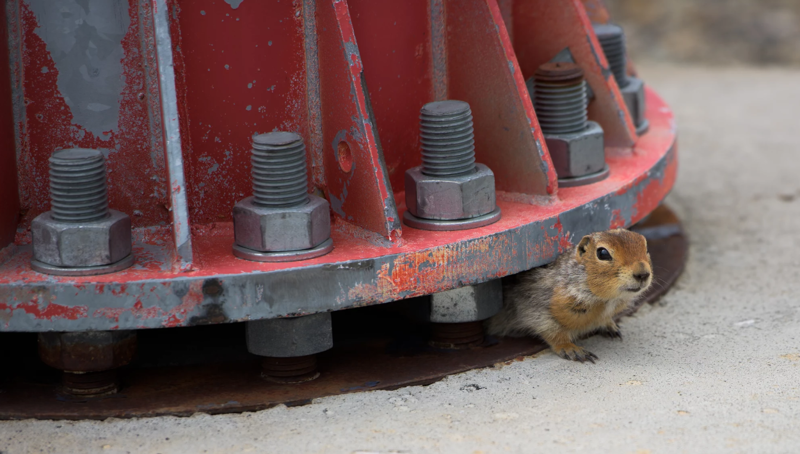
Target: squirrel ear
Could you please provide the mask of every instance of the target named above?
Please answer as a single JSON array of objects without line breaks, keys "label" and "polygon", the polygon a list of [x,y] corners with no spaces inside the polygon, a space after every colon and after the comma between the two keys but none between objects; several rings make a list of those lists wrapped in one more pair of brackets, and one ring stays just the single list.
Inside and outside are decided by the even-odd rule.
[{"label": "squirrel ear", "polygon": [[581,240],[576,249],[577,249],[578,255],[582,256],[586,251],[587,246],[591,240],[591,235],[585,235]]}]

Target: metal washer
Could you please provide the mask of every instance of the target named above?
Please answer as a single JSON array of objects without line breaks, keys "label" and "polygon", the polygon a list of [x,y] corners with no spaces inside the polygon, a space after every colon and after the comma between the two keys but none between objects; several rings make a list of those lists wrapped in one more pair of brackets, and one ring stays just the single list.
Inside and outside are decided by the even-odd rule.
[{"label": "metal washer", "polygon": [[498,206],[493,211],[487,214],[472,218],[460,220],[441,220],[425,219],[417,217],[406,210],[403,219],[405,224],[410,227],[422,230],[435,231],[445,231],[464,230],[476,228],[492,224],[498,221],[501,217],[501,212]]},{"label": "metal washer", "polygon": [[31,268],[35,271],[45,274],[67,276],[89,276],[113,273],[127,268],[133,265],[135,261],[133,254],[129,255],[115,263],[107,265],[83,267],[61,267],[44,263],[35,259],[31,259]]},{"label": "metal washer", "polygon": [[558,179],[558,185],[560,188],[564,188],[580,186],[598,182],[604,180],[609,176],[610,172],[608,165],[606,165],[601,171],[591,174],[578,177],[570,178]]},{"label": "metal washer", "polygon": [[264,262],[283,262],[305,260],[321,256],[326,254],[333,250],[333,240],[330,238],[313,248],[294,251],[268,252],[262,252],[243,247],[236,244],[233,247],[233,254],[238,258],[251,261]]},{"label": "metal washer", "polygon": [[636,132],[637,136],[640,136],[646,133],[649,129],[649,122],[646,118],[641,124],[636,127]]}]

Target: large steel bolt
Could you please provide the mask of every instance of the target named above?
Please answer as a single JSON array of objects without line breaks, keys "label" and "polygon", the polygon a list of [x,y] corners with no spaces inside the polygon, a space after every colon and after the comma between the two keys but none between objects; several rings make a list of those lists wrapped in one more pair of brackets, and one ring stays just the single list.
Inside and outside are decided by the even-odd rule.
[{"label": "large steel bolt", "polygon": [[587,90],[582,69],[573,62],[548,62],[539,67],[534,75],[533,105],[548,147],[549,152],[558,176],[560,186],[575,186],[598,181],[608,176],[609,172],[605,163],[603,137],[603,130],[598,124],[587,119]]},{"label": "large steel bolt", "polygon": [[627,74],[627,62],[625,36],[622,28],[615,24],[595,24],[593,28],[607,60],[611,71],[620,88],[627,86],[629,82]]},{"label": "large steel bolt", "polygon": [[308,202],[306,158],[306,150],[302,139],[299,135],[289,132],[273,132],[254,136],[252,144],[252,171],[254,202],[258,206],[275,208],[300,206]]},{"label": "large steel bolt", "polygon": [[644,84],[640,79],[627,75],[626,41],[623,29],[615,24],[594,24],[594,30],[609,64],[610,69],[620,89],[638,133],[643,134],[647,130],[649,123],[645,118],[645,103]]},{"label": "large steel bolt", "polygon": [[333,347],[331,314],[326,312],[299,317],[259,320],[246,323],[247,348],[251,353],[262,356],[262,377],[267,380],[282,383],[299,383],[312,380],[318,377],[316,354]]},{"label": "large steel bolt", "polygon": [[435,347],[453,349],[468,348],[481,344],[484,340],[483,321],[498,313],[502,308],[503,302],[501,281],[496,279],[479,284],[472,285],[437,293],[431,295],[430,308],[428,319],[431,323],[431,336],[428,344]]},{"label": "large steel bolt", "polygon": [[455,100],[428,103],[421,109],[420,128],[422,155],[422,165],[408,170],[405,178],[406,202],[407,210],[404,216],[405,223],[411,227],[428,230],[457,230],[474,228],[490,224],[500,219],[500,211],[496,205],[495,184],[494,175],[487,166],[475,163],[475,154],[472,113],[468,103]]},{"label": "large steel bolt", "polygon": [[582,132],[586,129],[587,121],[587,100],[586,85],[582,69],[574,63],[563,62],[545,63],[539,67],[534,75],[535,87],[533,102],[542,132],[546,134],[566,134]]},{"label": "large steel bolt", "polygon": [[31,227],[33,238],[33,269],[42,273],[62,275],[88,275],[110,273],[129,267],[133,262],[130,218],[125,214],[108,208],[105,159],[99,150],[75,148],[56,151],[50,158],[50,189],[52,210],[42,214],[33,220]]},{"label": "large steel bolt", "polygon": [[133,360],[136,350],[136,331],[98,331],[94,332],[60,333],[56,332],[40,333],[38,343],[40,357],[45,364],[62,371],[62,385],[66,393],[78,396],[97,396],[116,393],[119,387],[119,382],[116,369],[128,364]]},{"label": "large steel bolt", "polygon": [[234,253],[239,258],[255,261],[290,261],[308,259],[328,253],[334,248],[330,236],[330,222],[329,203],[324,199],[307,193],[306,151],[302,138],[297,134],[289,132],[272,132],[253,137],[252,150],[252,161],[253,195],[237,203],[233,211],[233,217],[235,238]]}]

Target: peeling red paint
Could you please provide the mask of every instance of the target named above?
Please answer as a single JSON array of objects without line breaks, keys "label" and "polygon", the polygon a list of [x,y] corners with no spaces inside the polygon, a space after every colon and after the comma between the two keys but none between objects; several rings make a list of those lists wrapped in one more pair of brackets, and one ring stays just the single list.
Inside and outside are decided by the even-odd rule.
[{"label": "peeling red paint", "polygon": [[132,308],[106,308],[98,309],[93,312],[92,317],[97,318],[101,317],[111,319],[118,323],[121,316],[126,313],[130,313],[134,317],[139,320],[159,317],[163,312],[159,307],[152,307],[144,308],[141,301],[137,301]]},{"label": "peeling red paint", "polygon": [[[566,250],[572,246],[571,234],[569,231],[565,232],[559,216],[556,216],[555,221],[549,228],[546,223],[542,226],[543,236],[543,241],[536,243],[531,249],[532,253],[529,256],[529,261],[538,261],[545,257],[552,257]],[[558,234],[552,235],[548,232],[555,229]]]},{"label": "peeling red paint", "polygon": [[636,201],[631,209],[636,214],[638,218],[644,217],[648,213],[652,211],[653,207],[658,205],[663,198],[664,194],[673,186],[677,176],[677,165],[674,165],[676,158],[677,150],[673,150],[672,160],[673,160],[673,165],[668,165],[662,179],[658,179],[650,180],[642,190],[637,194]]},{"label": "peeling red paint", "polygon": [[[49,189],[48,158],[53,151],[64,148],[77,147],[93,148],[109,150],[107,160],[110,207],[130,214],[137,213],[132,219],[134,226],[150,225],[168,222],[166,191],[166,173],[164,156],[152,152],[150,119],[146,103],[138,99],[145,82],[143,67],[144,53],[141,46],[138,8],[134,5],[129,8],[130,26],[122,41],[124,56],[122,60],[124,83],[120,100],[119,127],[117,131],[110,131],[107,139],[95,136],[80,125],[74,123],[71,112],[57,85],[58,70],[43,41],[35,32],[39,25],[33,13],[25,2],[20,2],[22,41],[22,51],[25,67],[23,85],[25,103],[24,138],[20,138],[19,162],[20,196],[25,215],[22,221],[23,229],[37,215],[49,209]],[[24,238],[18,238],[19,242],[29,242]]]},{"label": "peeling red paint", "polygon": [[0,311],[11,311],[21,310],[27,314],[32,315],[37,319],[46,320],[52,320],[55,318],[71,320],[76,320],[87,317],[89,309],[85,306],[66,306],[50,302],[40,303],[37,297],[30,301],[24,302],[13,305],[8,303],[0,303]]},{"label": "peeling red paint", "polygon": [[[398,294],[408,297],[423,295],[440,291],[443,283],[455,276],[476,276],[488,268],[497,270],[489,274],[488,278],[499,277],[503,266],[491,266],[503,264],[504,258],[501,254],[503,247],[487,239],[471,244],[467,249],[458,243],[434,250],[421,251],[408,254],[401,259],[394,262],[394,266],[384,265],[377,273],[376,283],[363,284],[347,290],[347,298],[357,300],[361,299],[372,300],[376,294],[395,299]],[[464,284],[469,284],[470,280],[465,278]],[[476,261],[474,257],[481,257]]]},{"label": "peeling red paint", "polygon": [[612,210],[612,217],[610,227],[611,229],[615,229],[625,227],[626,223],[625,219],[621,216],[621,209]]},{"label": "peeling red paint", "polygon": [[188,291],[182,299],[182,303],[168,311],[166,319],[163,323],[163,327],[173,327],[183,325],[186,319],[190,313],[202,304],[204,298],[202,290],[203,283],[200,281],[196,281],[191,283]]}]

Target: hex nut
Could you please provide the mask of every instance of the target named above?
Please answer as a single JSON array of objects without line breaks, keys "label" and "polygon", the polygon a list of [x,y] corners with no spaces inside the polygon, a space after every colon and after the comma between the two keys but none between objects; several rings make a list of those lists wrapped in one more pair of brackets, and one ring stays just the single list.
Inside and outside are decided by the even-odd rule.
[{"label": "hex nut", "polygon": [[645,112],[646,106],[645,101],[644,82],[640,79],[635,77],[627,76],[628,84],[620,88],[620,90],[629,112],[634,125],[638,127],[645,122]]},{"label": "hex nut", "polygon": [[557,174],[559,178],[567,178],[583,176],[601,171],[605,165],[605,160],[603,138],[603,131],[599,124],[588,120],[586,128],[581,132],[569,134],[545,134],[546,143]]},{"label": "hex nut", "polygon": [[131,224],[130,216],[115,210],[109,210],[109,215],[101,220],[82,223],[75,223],[56,221],[49,211],[40,215],[33,220],[31,226],[33,241],[33,253],[34,259],[49,265],[64,267],[87,267],[108,265],[118,262],[131,254],[132,247]]},{"label": "hex nut", "polygon": [[60,370],[78,372],[93,372],[109,370],[129,364],[133,360],[136,350],[136,331],[91,331],[89,332],[47,332],[39,333],[38,347],[40,357],[45,364]]},{"label": "hex nut", "polygon": [[246,338],[248,351],[256,355],[272,357],[293,357],[310,355],[331,349],[333,346],[331,312],[322,312],[298,317],[292,317],[247,321],[246,326]]},{"label": "hex nut", "polygon": [[260,252],[272,252],[293,251],[313,248],[330,238],[331,226],[328,200],[309,194],[309,201],[303,205],[277,208],[257,206],[254,202],[254,197],[249,197],[236,204],[233,210],[233,216],[235,240],[237,245]]},{"label": "hex nut", "polygon": [[498,313],[503,308],[502,284],[500,279],[495,279],[480,284],[472,285],[437,293],[431,295],[431,300],[429,321],[436,323],[461,323],[485,320]]},{"label": "hex nut", "polygon": [[490,213],[496,208],[495,180],[493,172],[486,166],[477,163],[475,172],[464,176],[442,177],[434,177],[423,174],[421,166],[407,170],[405,176],[405,191],[406,205],[409,212],[418,218],[440,220],[456,220],[473,218]]}]

